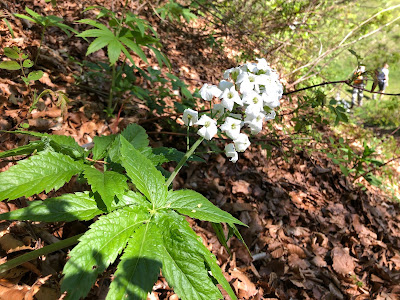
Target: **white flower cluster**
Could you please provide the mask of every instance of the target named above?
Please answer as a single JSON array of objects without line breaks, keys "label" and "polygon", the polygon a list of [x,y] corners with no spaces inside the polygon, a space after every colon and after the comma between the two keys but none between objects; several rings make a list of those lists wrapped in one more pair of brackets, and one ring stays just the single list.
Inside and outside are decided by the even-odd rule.
[{"label": "white flower cluster", "polygon": [[283,91],[283,87],[279,80],[279,75],[269,65],[265,59],[257,59],[258,63],[248,63],[244,65],[226,70],[221,81],[218,86],[206,84],[200,89],[200,94],[203,99],[211,102],[214,98],[219,99],[219,103],[215,104],[212,108],[210,116],[203,114],[199,120],[198,111],[190,109],[185,110],[183,116],[183,120],[186,126],[199,125],[203,126],[196,132],[201,136],[208,140],[212,139],[218,131],[218,125],[220,130],[233,140],[233,143],[225,145],[225,152],[232,162],[238,161],[238,152],[243,152],[251,145],[248,136],[244,133],[240,132],[244,125],[249,126],[252,134],[258,134],[262,129],[263,121],[274,119],[276,115],[274,109],[279,106]]}]

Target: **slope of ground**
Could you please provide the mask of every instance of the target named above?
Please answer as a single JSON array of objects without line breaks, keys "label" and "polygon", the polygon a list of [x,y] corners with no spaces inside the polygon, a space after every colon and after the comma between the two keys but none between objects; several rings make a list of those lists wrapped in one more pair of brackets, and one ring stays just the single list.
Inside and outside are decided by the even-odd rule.
[{"label": "slope of ground", "polygon": [[[231,213],[250,227],[240,229],[253,257],[235,237],[228,242],[232,252],[231,257],[218,241],[210,224],[189,220],[194,230],[202,237],[205,244],[216,256],[225,275],[241,299],[400,299],[400,251],[399,204],[389,202],[379,193],[363,191],[353,186],[323,154],[316,154],[311,157],[304,152],[293,153],[287,160],[282,159],[281,151],[275,151],[269,159],[265,150],[255,146],[234,165],[221,155],[206,155],[206,163],[192,164],[181,172],[174,183],[175,188],[191,188],[201,193],[220,207]],[[0,71],[0,127],[4,130],[11,130],[24,121],[37,131],[71,135],[81,144],[90,143],[94,136],[118,132],[131,122],[139,122],[152,132],[153,142],[160,145],[184,148],[184,140],[178,137],[159,133],[170,130],[154,123],[163,119],[149,113],[143,103],[127,105],[116,118],[108,119],[103,112],[108,83],[95,89],[74,85],[74,75],[80,76],[80,67],[68,61],[68,55],[75,56],[79,61],[83,60],[87,45],[81,39],[64,37],[59,30],[50,30],[46,38],[47,42],[39,59],[38,67],[48,75],[35,87],[65,90],[71,100],[67,114],[60,118],[61,111],[48,99],[42,102],[39,108],[30,114],[27,93],[15,72]],[[192,90],[206,82],[217,83],[223,71],[235,63],[222,52],[210,49],[204,41],[188,34],[177,31],[153,16],[151,5],[140,6],[133,3],[132,9],[148,17],[157,29],[165,46],[164,50],[172,62],[174,74],[185,80]],[[68,254],[67,249],[26,264],[1,275],[0,296],[4,299],[58,299],[60,276]],[[20,254],[85,231],[89,224],[82,222],[43,224],[20,222],[1,222],[0,251],[3,262]],[[82,17],[83,5],[105,4],[94,0],[83,3],[68,1],[59,4],[56,10],[43,1],[7,2],[0,4],[7,13],[23,13],[24,4],[37,10],[61,16],[69,23]],[[12,39],[5,24],[1,22],[2,45],[23,47],[28,52],[37,50],[40,35],[37,27],[7,15],[16,37]],[[87,299],[104,299],[116,267],[112,266],[98,280]],[[161,276],[148,299],[178,299]],[[26,137],[0,133],[0,150],[7,150],[27,143]],[[27,199],[22,199],[0,204],[0,211],[3,212],[26,206],[27,201],[46,198],[45,194]],[[84,189],[80,184],[72,182],[63,188],[63,193]],[[0,163],[1,171],[5,170],[18,160],[2,159]],[[106,58],[101,51],[90,58],[94,60]]]}]

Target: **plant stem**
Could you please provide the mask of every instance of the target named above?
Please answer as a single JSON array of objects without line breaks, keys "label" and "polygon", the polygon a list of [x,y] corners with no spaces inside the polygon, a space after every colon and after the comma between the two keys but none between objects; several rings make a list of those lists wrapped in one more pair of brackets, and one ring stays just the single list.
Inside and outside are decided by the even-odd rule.
[{"label": "plant stem", "polygon": [[84,234],[80,234],[61,241],[44,247],[22,255],[10,260],[5,263],[0,265],[0,274],[7,271],[24,263],[34,259],[40,256],[48,254],[75,244],[79,241],[77,240]]},{"label": "plant stem", "polygon": [[189,150],[179,162],[177,166],[171,174],[165,184],[166,184],[168,188],[169,186],[172,182],[182,167],[185,163],[190,157],[201,143],[204,139],[203,137],[200,137],[192,146]]},{"label": "plant stem", "polygon": [[34,63],[36,65],[40,52],[44,39],[44,35],[45,33],[46,27],[43,27],[43,29],[41,35],[40,45],[39,46],[38,51],[35,58]]},{"label": "plant stem", "polygon": [[112,67],[112,80],[110,89],[108,102],[107,105],[107,113],[110,114],[113,112],[113,93],[115,82],[116,74],[116,64],[114,63]]},{"label": "plant stem", "polygon": [[187,146],[187,151],[191,150],[190,149],[190,141],[189,134],[190,136],[189,127],[188,125],[187,128],[186,140]]}]

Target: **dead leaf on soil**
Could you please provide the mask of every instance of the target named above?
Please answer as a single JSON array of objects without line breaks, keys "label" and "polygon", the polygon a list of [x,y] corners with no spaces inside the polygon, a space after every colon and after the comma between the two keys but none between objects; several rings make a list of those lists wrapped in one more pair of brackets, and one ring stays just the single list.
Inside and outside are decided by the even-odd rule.
[{"label": "dead leaf on soil", "polygon": [[333,264],[332,266],[334,270],[338,273],[342,275],[348,275],[354,273],[355,264],[354,262],[354,258],[349,255],[348,253],[349,252],[344,249],[340,247],[336,247],[332,249],[331,255],[333,260]]}]

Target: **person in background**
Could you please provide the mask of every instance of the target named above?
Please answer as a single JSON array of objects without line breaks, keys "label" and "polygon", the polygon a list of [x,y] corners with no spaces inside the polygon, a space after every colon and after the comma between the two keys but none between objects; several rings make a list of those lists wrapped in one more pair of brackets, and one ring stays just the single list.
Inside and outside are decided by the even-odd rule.
[{"label": "person in background", "polygon": [[365,66],[360,66],[354,73],[355,79],[353,83],[352,101],[351,104],[350,108],[353,108],[357,98],[357,104],[358,106],[362,106],[363,91],[365,86],[365,80],[363,74],[365,71]]},{"label": "person in background", "polygon": [[[378,74],[377,75],[379,91],[381,93],[384,93],[386,88],[389,84],[389,65],[386,63],[385,63],[382,69],[378,70]],[[380,99],[382,95],[380,93],[379,97],[379,99]]]}]

